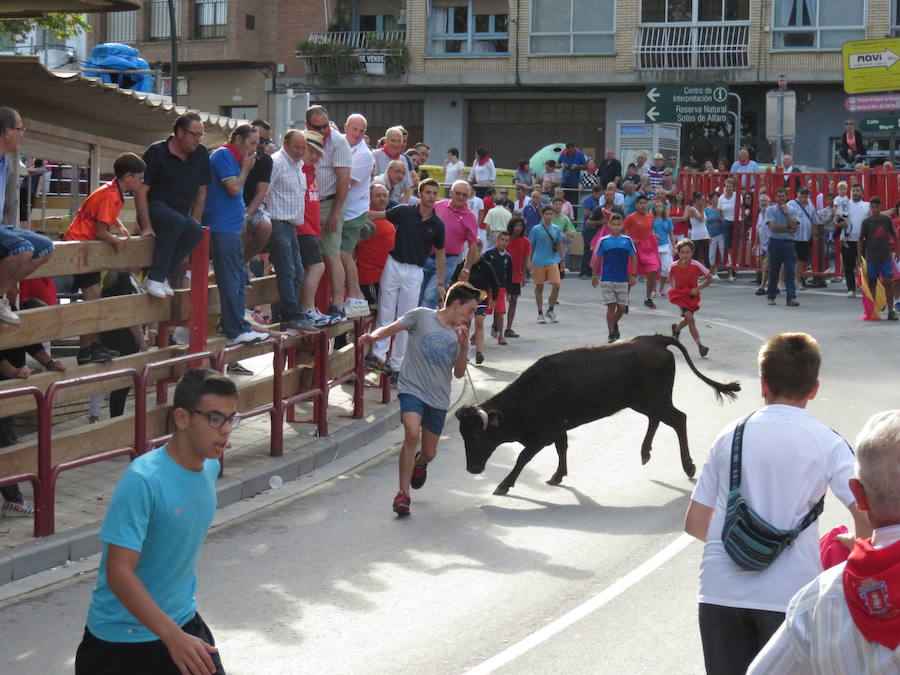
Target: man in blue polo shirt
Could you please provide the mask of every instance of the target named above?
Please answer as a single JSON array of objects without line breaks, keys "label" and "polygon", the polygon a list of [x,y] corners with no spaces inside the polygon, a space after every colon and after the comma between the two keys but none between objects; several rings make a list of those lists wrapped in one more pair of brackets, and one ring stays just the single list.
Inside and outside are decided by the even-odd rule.
[{"label": "man in blue polo shirt", "polygon": [[562,170],[562,180],[561,185],[565,192],[566,199],[570,202],[577,203],[578,195],[578,190],[580,183],[581,171],[587,168],[587,159],[583,152],[577,148],[574,142],[568,141],[564,150],[560,154],[557,161],[561,166]]},{"label": "man in blue polo shirt", "polygon": [[787,293],[786,306],[797,306],[795,280],[795,269],[797,258],[795,243],[796,234],[799,228],[798,214],[788,207],[787,201],[788,193],[787,188],[781,187],[775,191],[776,203],[766,209],[765,218],[770,231],[768,253],[770,268],[768,291],[768,305],[776,305],[775,299],[778,291],[779,270],[784,266],[784,281]]},{"label": "man in blue polo shirt", "polygon": [[267,338],[269,334],[253,331],[244,317],[246,280],[241,235],[245,218],[244,187],[248,177],[256,162],[256,152],[259,142],[259,132],[250,124],[242,124],[233,131],[229,141],[210,155],[212,179],[208,186],[203,217],[204,221],[211,229],[211,257],[219,290],[221,313],[221,332],[226,336],[229,345],[254,343]]}]

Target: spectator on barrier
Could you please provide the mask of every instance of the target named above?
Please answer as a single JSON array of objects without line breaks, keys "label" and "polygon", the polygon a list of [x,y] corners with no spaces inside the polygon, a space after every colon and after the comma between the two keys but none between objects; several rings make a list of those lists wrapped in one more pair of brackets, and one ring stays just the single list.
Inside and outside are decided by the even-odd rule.
[{"label": "spectator on barrier", "polygon": [[625,216],[629,215],[635,212],[637,199],[643,195],[637,188],[637,184],[632,181],[625,181],[623,184],[623,193],[622,208]]},{"label": "spectator on barrier", "polygon": [[424,263],[422,283],[419,305],[433,309],[437,309],[444,294],[441,288],[445,289],[449,287],[452,275],[467,245],[467,254],[460,275],[460,281],[467,281],[472,265],[481,257],[474,245],[478,237],[479,230],[475,215],[465,201],[472,188],[464,181],[458,181],[451,186],[450,199],[438,200],[434,205],[435,216],[443,223],[445,270],[444,276],[438,275],[437,270],[439,261],[437,247],[430,254]]},{"label": "spectator on barrier", "polygon": [[603,216],[599,201],[603,198],[601,185],[594,185],[591,192],[582,202],[583,223],[582,227],[583,251],[580,269],[579,278],[583,280],[591,278],[590,259],[591,242],[603,223]]},{"label": "spectator on barrier", "polygon": [[[408,169],[409,165],[403,155],[405,148],[405,144],[403,140],[403,128],[399,126],[389,127],[386,132],[384,145],[371,152],[373,159],[372,175],[376,176],[386,173],[391,163],[395,161],[401,161],[404,167]],[[408,170],[404,172],[399,194],[405,194],[408,198],[414,182]]]},{"label": "spectator on barrier", "polygon": [[220,328],[229,345],[250,344],[269,338],[268,333],[254,331],[244,317],[246,281],[241,233],[245,222],[243,194],[246,180],[255,164],[258,144],[258,133],[250,124],[240,124],[231,134],[229,142],[214,151],[209,158],[212,178],[208,186],[203,217],[210,228],[210,255],[219,291],[219,301],[221,309]]},{"label": "spectator on barrier", "polygon": [[844,124],[844,131],[841,137],[841,144],[839,153],[846,165],[854,165],[866,157],[867,154],[865,142],[862,134],[859,130],[855,128],[855,122],[851,119],[847,119]]},{"label": "spectator on barrier", "polygon": [[[823,194],[823,206],[818,211],[818,217],[819,221],[817,227],[816,247],[818,260],[818,267],[817,272],[823,272],[828,275],[834,271],[834,248],[833,244],[834,232],[834,222],[835,214],[834,203],[835,195],[831,191]],[[813,279],[812,287],[826,287],[826,281],[824,277],[818,276]]]},{"label": "spectator on barrier", "polygon": [[[481,197],[476,194],[474,186],[469,185],[469,195],[467,199],[467,206],[475,216],[476,222],[480,225],[483,221],[486,209],[485,208],[485,202]],[[481,193],[486,195],[488,189]],[[451,187],[451,197],[452,195],[452,185]]]},{"label": "spectator on barrier", "polygon": [[[369,211],[369,217],[374,220],[387,219],[396,226],[395,244],[385,265],[380,284],[377,324],[379,328],[389,326],[399,317],[416,307],[422,286],[423,268],[432,253],[435,257],[436,284],[439,302],[445,296],[446,265],[444,224],[434,209],[440,186],[432,179],[427,179],[419,184],[419,202],[416,206],[400,205],[385,211]],[[372,353],[365,359],[368,367],[392,376],[399,371],[406,349],[406,332],[399,332],[395,338],[389,364],[384,362],[391,343],[389,339],[382,339],[375,343]],[[454,184],[453,191],[469,190],[462,181]]]},{"label": "spectator on barrier", "polygon": [[513,202],[509,197],[509,186],[504,186],[496,187],[496,193],[494,196],[494,206],[502,206],[506,209],[512,212],[513,208]]},{"label": "spectator on barrier", "polygon": [[[419,162],[417,168],[418,179],[421,180],[430,177],[429,172],[422,166],[428,163],[427,162],[430,155],[430,147],[423,142],[416,142],[413,147],[419,154]],[[365,132],[363,135],[363,140],[365,140]]]},{"label": "spectator on barrier", "polygon": [[[0,351],[0,381],[15,379],[26,379],[33,373],[32,369],[26,366],[26,354],[28,354],[49,371],[66,372],[66,365],[61,361],[55,360],[47,352],[42,344],[38,343],[27,346]],[[0,494],[3,500],[2,516],[34,516],[34,507],[25,500],[18,483],[0,487]],[[19,442],[11,418],[0,418],[0,448],[12,446]],[[34,309],[46,305],[40,300],[34,298],[23,302],[22,309]]]},{"label": "spectator on barrier", "polygon": [[723,157],[719,157],[717,161],[717,172],[722,173],[729,173],[729,163],[727,158]]},{"label": "spectator on barrier", "polygon": [[669,196],[669,208],[668,213],[673,223],[673,231],[676,241],[688,237],[690,226],[688,217],[685,214],[687,206],[685,202],[685,194],[684,190],[676,190],[673,194]]},{"label": "spectator on barrier", "polygon": [[694,253],[693,258],[706,267],[710,267],[709,254],[711,237],[707,225],[707,220],[705,208],[706,198],[700,191],[692,194],[692,204],[685,209],[685,216],[690,224],[689,237],[694,244]]},{"label": "spectator on barrier", "polygon": [[181,278],[180,266],[204,235],[200,223],[204,209],[207,189],[211,176],[208,149],[200,143],[204,133],[204,125],[198,113],[186,112],[175,119],[172,135],[149,146],[143,156],[147,168],[144,173],[144,186],[134,192],[134,202],[142,236],[155,235],[153,261],[143,285],[150,295],[160,298],[175,294],[171,284]]},{"label": "spectator on barrier", "polygon": [[598,177],[597,182],[601,185],[606,185],[611,182],[617,182],[622,178],[623,174],[621,162],[615,156],[615,151],[612,149],[606,149],[604,159],[598,164]]},{"label": "spectator on barrier", "polygon": [[515,191],[516,199],[510,208],[513,213],[517,215],[522,215],[526,206],[530,203],[530,192],[523,187],[517,186]]},{"label": "spectator on barrier", "polygon": [[[369,209],[371,176],[374,160],[365,140],[367,121],[362,114],[351,114],[344,124],[344,136],[351,149],[350,187],[347,194],[341,242],[341,259],[345,274],[347,295],[343,308],[346,318],[353,318],[367,315],[370,310],[359,283],[358,272],[353,254],[361,233],[367,221],[367,214]],[[423,157],[427,158],[428,147],[420,143],[416,146],[422,148],[419,152],[420,164]],[[427,177],[420,175],[416,182]],[[315,142],[310,145],[315,149]]]},{"label": "spectator on barrier", "polygon": [[797,253],[795,244],[796,234],[800,226],[799,220],[800,214],[787,204],[787,188],[780,187],[775,190],[775,204],[766,209],[766,221],[770,231],[769,244],[770,275],[768,289],[768,305],[775,305],[775,299],[778,293],[778,279],[783,265],[784,271],[784,281],[787,295],[786,306],[799,306],[796,299],[795,270],[797,259]]},{"label": "spectator on barrier", "polygon": [[327,110],[321,106],[311,106],[306,113],[306,126],[308,130],[315,131],[323,136],[324,152],[316,167],[320,210],[321,234],[320,247],[329,277],[331,302],[327,310],[328,314],[344,317],[345,274],[340,255],[343,232],[343,215],[350,186],[350,175],[352,163],[352,155],[348,141],[330,124]]},{"label": "spectator on barrier", "polygon": [[[646,178],[651,192],[655,193],[662,189],[665,177],[665,158],[661,153],[656,153],[653,158],[653,164],[647,169]],[[648,198],[651,196],[648,193]]]},{"label": "spectator on barrier", "polygon": [[650,166],[647,162],[647,155],[643,152],[639,152],[636,157],[634,162],[635,168],[635,172],[639,179],[645,178],[650,167]]},{"label": "spectator on barrier", "polygon": [[809,199],[810,191],[808,187],[800,187],[796,199],[789,202],[789,206],[794,210],[799,226],[795,238],[795,247],[797,254],[796,278],[800,288],[804,289],[808,287],[806,275],[807,271],[812,271],[812,251],[819,219],[819,215],[814,205]]},{"label": "spectator on barrier", "polygon": [[856,441],[856,477],[849,478],[849,486],[858,506],[874,529],[870,539],[856,539],[847,562],[828,569],[799,591],[790,601],[784,622],[747,670],[750,675],[766,675],[782,673],[872,673],[896,671],[900,631],[895,603],[900,557],[900,506],[897,499],[900,494],[900,412],[893,410],[879,413],[869,419]]},{"label": "spectator on barrier", "polygon": [[11,309],[10,298],[15,296],[17,283],[27,277],[48,260],[54,249],[50,238],[20,228],[15,225],[18,218],[18,151],[25,131],[20,114],[11,108],[0,106],[0,321],[14,325],[20,323],[20,317]]},{"label": "spectator on barrier", "polygon": [[541,209],[544,204],[540,190],[534,190],[531,194],[531,201],[525,208],[522,213],[525,223],[525,236],[527,237],[532,229],[541,221]]},{"label": "spectator on barrier", "polygon": [[736,186],[739,191],[755,189],[756,181],[755,175],[747,175],[760,173],[759,165],[750,158],[749,152],[746,148],[742,148],[739,152],[739,159],[733,163],[730,170],[732,174],[744,174],[740,176],[732,176],[741,181],[740,185]]},{"label": "spectator on barrier", "polygon": [[627,167],[624,175],[620,182],[620,188],[624,191],[626,184],[631,183],[635,189],[640,185],[642,178],[638,173],[635,163],[630,163]]},{"label": "spectator on barrier", "polygon": [[389,190],[390,198],[393,205],[404,203],[408,203],[410,198],[411,191],[404,187],[408,173],[405,163],[401,160],[394,160],[389,163],[385,172],[374,177],[371,182],[374,184],[380,184]]},{"label": "spectator on barrier", "polygon": [[[98,188],[83,202],[63,237],[64,241],[84,241],[99,240],[110,244],[117,254],[123,250],[130,236],[128,230],[119,219],[126,193],[141,189],[146,163],[134,153],[124,153],[114,161],[115,180]],[[81,335],[77,361],[78,365],[107,362],[120,355],[118,351],[108,349],[100,343],[98,332]],[[98,300],[101,296],[100,271],[74,275],[73,291],[81,290],[85,301]],[[113,235],[114,230],[125,237]]]},{"label": "spectator on barrier", "polygon": [[784,177],[783,182],[784,187],[789,188],[789,193],[797,194],[801,186],[801,177],[797,174],[801,173],[800,169],[794,165],[792,155],[786,153],[782,158],[782,168]]},{"label": "spectator on barrier", "polygon": [[726,273],[726,280],[730,282],[736,282],[734,267],[736,266],[736,257],[732,250],[736,238],[739,243],[742,239],[743,228],[740,220],[739,201],[739,194],[736,190],[736,181],[730,177],[725,180],[723,192],[719,197],[717,206],[722,223],[723,245],[723,263]]},{"label": "spectator on barrier", "polygon": [[512,217],[512,212],[502,203],[497,202],[494,207],[485,214],[484,221],[485,229],[487,236],[487,244],[489,248],[496,245],[499,234],[506,232],[508,224]]},{"label": "spectator on barrier", "polygon": [[[812,418],[805,408],[818,392],[821,355],[818,343],[805,333],[787,333],[770,337],[759,351],[760,384],[765,406],[740,422],[731,423],[718,436],[703,467],[685,518],[685,531],[705,543],[700,571],[699,618],[706,670],[710,673],[742,673],[784,620],[790,598],[821,571],[817,529],[813,524],[821,509],[827,487],[852,514],[858,536],[868,536],[871,530],[855,503],[847,482],[854,474],[854,455],[847,442],[831,429]],[[739,451],[739,495],[755,512],[752,525],[759,527],[762,519],[781,541],[787,530],[801,525],[799,535],[779,553],[768,553],[768,546],[758,546],[758,538],[736,523],[731,481],[732,457]],[[758,559],[743,555],[743,545],[760,553]],[[772,276],[778,276],[773,264]]]},{"label": "spectator on barrier", "polygon": [[540,177],[540,189],[543,195],[548,197],[552,197],[555,189],[561,185],[562,179],[562,173],[558,168],[555,160],[551,159],[545,162],[544,169]]},{"label": "spectator on barrier", "polygon": [[520,159],[517,164],[518,168],[514,174],[513,182],[517,189],[517,193],[520,188],[527,194],[533,189],[535,176],[530,167],[528,160]]},{"label": "spectator on barrier", "polygon": [[416,149],[408,149],[404,154],[404,160],[407,161],[407,164],[412,183],[413,190],[417,186],[419,179],[418,168],[421,163],[420,155]]},{"label": "spectator on barrier", "polygon": [[567,200],[567,191],[562,188],[555,188],[551,202],[552,204],[553,199],[557,199],[561,200],[560,212],[567,217],[570,221],[574,222],[575,218],[574,213],[574,209],[572,203]]},{"label": "spectator on barrier", "polygon": [[581,149],[577,148],[573,141],[568,141],[557,159],[557,163],[560,167],[562,172],[562,178],[561,185],[565,192],[565,199],[569,201],[573,201],[577,200],[581,175],[581,171],[587,168],[587,158]]},{"label": "spectator on barrier", "polygon": [[475,192],[480,198],[484,193],[487,187],[493,186],[496,180],[496,170],[495,165],[485,148],[481,147],[476,149],[476,157],[470,170],[467,179],[470,184],[475,187]]},{"label": "spectator on barrier", "polygon": [[581,174],[580,186],[581,190],[589,190],[599,184],[600,172],[593,158],[589,158],[587,161],[585,170]]},{"label": "spectator on barrier", "polygon": [[252,123],[260,138],[256,160],[245,182],[243,197],[246,207],[244,233],[244,256],[245,270],[248,281],[253,278],[249,263],[265,249],[271,235],[272,227],[271,219],[265,209],[269,183],[271,179],[272,165],[271,155],[277,150],[271,139],[271,126],[263,120],[259,119]]},{"label": "spectator on barrier", "polygon": [[618,208],[624,210],[625,204],[625,193],[617,191],[615,182],[610,182],[605,185],[605,189],[598,202],[598,206],[608,209]]},{"label": "spectator on barrier", "polygon": [[669,155],[668,161],[667,168],[671,169],[673,181],[676,180],[679,172],[678,159],[677,155]]},{"label": "spectator on barrier", "polygon": [[317,183],[316,166],[324,151],[321,134],[315,131],[305,130],[303,134],[305,141],[302,170],[305,180],[303,223],[295,229],[303,275],[300,284],[299,298],[303,331],[310,326],[319,329],[341,322],[341,316],[321,313],[316,306],[316,293],[325,271],[325,266],[320,248],[321,232],[320,207]]},{"label": "spectator on barrier", "polygon": [[703,169],[703,173],[709,174],[713,174],[718,172],[712,160],[706,160]]},{"label": "spectator on barrier", "polygon": [[[359,283],[364,294],[371,307],[377,308],[381,277],[390,252],[395,246],[395,226],[385,218],[372,221],[374,228],[372,235],[362,239],[358,242],[355,250],[356,264],[359,271]],[[370,189],[370,211],[386,211],[388,207],[388,194],[387,189],[380,185],[372,185]]]},{"label": "spectator on barrier", "polygon": [[847,288],[847,295],[852,298],[856,296],[856,271],[858,255],[858,245],[863,221],[870,216],[870,204],[862,199],[863,189],[858,183],[852,186],[849,200],[841,192],[846,190],[846,184],[842,181],[838,183],[839,197],[834,200],[837,213],[835,230],[840,232],[842,264]]},{"label": "spectator on barrier", "polygon": [[465,168],[465,164],[461,160],[459,150],[454,147],[449,149],[443,164],[444,170],[444,182],[448,187],[448,193],[450,187],[454,182],[463,178],[463,172]]}]

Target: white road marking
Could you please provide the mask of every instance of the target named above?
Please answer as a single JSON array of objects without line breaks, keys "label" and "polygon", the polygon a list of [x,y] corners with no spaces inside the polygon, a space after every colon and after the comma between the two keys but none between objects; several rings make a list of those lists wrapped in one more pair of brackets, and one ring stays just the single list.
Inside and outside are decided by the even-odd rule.
[{"label": "white road marking", "polygon": [[695,539],[689,535],[683,534],[639,566],[584,603],[496,655],[467,671],[464,675],[488,675],[576,623],[611,601],[680,553]]}]

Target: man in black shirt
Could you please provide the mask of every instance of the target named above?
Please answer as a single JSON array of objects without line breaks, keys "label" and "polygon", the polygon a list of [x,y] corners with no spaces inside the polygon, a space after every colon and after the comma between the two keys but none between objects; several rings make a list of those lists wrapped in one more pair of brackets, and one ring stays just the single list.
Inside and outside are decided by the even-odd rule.
[{"label": "man in black shirt", "polygon": [[875,298],[879,276],[884,287],[889,321],[897,321],[898,317],[893,307],[893,269],[892,254],[896,247],[895,231],[891,219],[886,215],[880,214],[881,200],[878,196],[873,196],[869,201],[871,215],[862,222],[858,245],[859,259],[865,258],[866,268],[860,276],[869,289],[871,298]]},{"label": "man in black shirt", "polygon": [[205,205],[206,187],[211,178],[208,150],[199,142],[205,133],[201,117],[193,111],[179,115],[173,126],[173,135],[164,140],[151,144],[142,156],[146,164],[143,188],[134,193],[136,213],[142,236],[152,235],[156,236],[153,261],[144,285],[149,294],[161,298],[174,293],[169,281],[180,278],[180,264],[191,252],[202,237],[200,222]]},{"label": "man in black shirt", "polygon": [[246,208],[244,258],[247,269],[248,282],[252,275],[249,269],[249,262],[262,252],[269,240],[272,230],[272,224],[269,216],[265,209],[265,203],[272,171],[273,163],[267,149],[271,143],[263,145],[263,133],[270,134],[270,125],[263,120],[254,120],[253,126],[260,136],[260,143],[257,149],[256,162],[245,181],[243,197]]},{"label": "man in black shirt", "polygon": [[610,182],[616,181],[623,175],[621,162],[615,156],[615,151],[611,149],[607,149],[603,160],[599,162],[597,166],[598,170],[597,184],[605,186]]},{"label": "man in black shirt", "polygon": [[[434,249],[438,280],[446,279],[445,231],[444,224],[434,211],[434,204],[438,197],[439,185],[434,179],[428,178],[419,182],[419,203],[415,206],[401,204],[383,212],[369,212],[370,220],[386,219],[396,226],[395,244],[385,265],[380,284],[377,323],[378,328],[390,325],[398,318],[417,306],[423,277],[423,267],[427,258]],[[366,360],[368,367],[385,372],[398,372],[406,349],[407,331],[402,331],[395,336],[389,365],[384,365],[391,339],[378,340]],[[438,289],[442,300],[446,290],[443,283],[438,283]]]}]

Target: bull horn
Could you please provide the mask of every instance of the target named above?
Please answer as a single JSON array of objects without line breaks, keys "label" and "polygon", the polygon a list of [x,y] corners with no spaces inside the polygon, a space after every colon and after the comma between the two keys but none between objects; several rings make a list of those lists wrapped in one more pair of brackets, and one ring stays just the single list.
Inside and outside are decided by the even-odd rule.
[{"label": "bull horn", "polygon": [[488,426],[489,422],[489,417],[486,411],[481,408],[476,406],[474,409],[478,415],[481,419],[483,424],[483,429],[486,430]]}]

